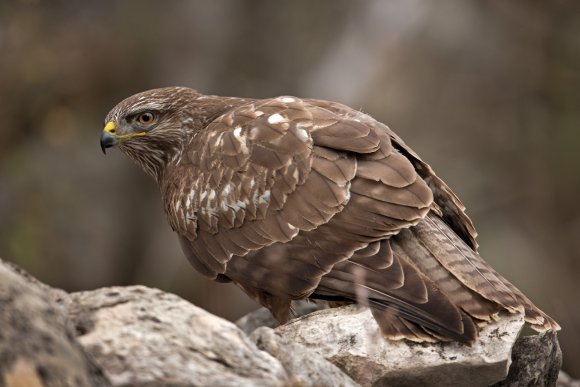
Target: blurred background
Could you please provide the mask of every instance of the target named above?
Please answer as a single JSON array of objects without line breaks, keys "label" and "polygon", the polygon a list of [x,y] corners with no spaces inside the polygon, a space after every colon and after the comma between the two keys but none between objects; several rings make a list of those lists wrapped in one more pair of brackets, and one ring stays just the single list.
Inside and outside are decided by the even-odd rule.
[{"label": "blurred background", "polygon": [[82,290],[111,285],[145,284],[176,293],[217,315],[233,320],[258,307],[232,285],[213,284],[190,268],[165,220],[156,184],[115,149],[105,157],[98,146],[105,113],[121,99],[148,88],[175,85],[189,86],[209,94],[267,98],[283,94],[340,101],[368,113],[389,125],[413,147],[461,197],[478,229],[481,254],[564,327],[559,338],[564,352],[564,370],[580,378],[580,76],[580,2],[559,0],[539,2],[524,1],[426,0],[353,1],[343,0],[275,2],[230,0],[158,2],[154,1],[46,2],[30,1],[0,1],[0,257],[19,264],[46,283],[69,290]]}]

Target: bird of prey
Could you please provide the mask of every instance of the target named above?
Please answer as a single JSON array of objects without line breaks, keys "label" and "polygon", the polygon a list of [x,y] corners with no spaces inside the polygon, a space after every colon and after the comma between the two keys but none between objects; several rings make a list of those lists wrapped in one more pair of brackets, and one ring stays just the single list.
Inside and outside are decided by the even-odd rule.
[{"label": "bird of prey", "polygon": [[264,100],[204,95],[190,88],[171,87],[145,91],[123,100],[108,113],[100,140],[103,151],[115,145],[157,181],[169,224],[178,235],[182,249],[193,266],[204,275],[219,282],[233,282],[272,313],[281,324],[291,317],[291,301],[302,299],[325,300],[336,304],[356,302],[361,289],[385,338],[419,341],[451,340],[469,344],[477,338],[477,326],[493,320],[500,312],[525,313],[525,319],[536,331],[559,329],[559,325],[482,259],[477,252],[476,233],[458,197],[410,147],[387,126],[368,115],[337,102],[284,96]]}]

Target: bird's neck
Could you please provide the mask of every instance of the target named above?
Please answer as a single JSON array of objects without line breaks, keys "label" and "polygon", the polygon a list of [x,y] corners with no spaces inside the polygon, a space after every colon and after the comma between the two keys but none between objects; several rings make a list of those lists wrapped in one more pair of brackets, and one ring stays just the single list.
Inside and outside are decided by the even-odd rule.
[{"label": "bird's neck", "polygon": [[165,171],[169,165],[174,164],[176,160],[182,154],[182,142],[180,129],[173,131],[164,131],[161,135],[153,132],[147,135],[146,141],[134,141],[129,144],[124,144],[120,147],[121,151],[138,164],[147,174],[151,176],[158,182],[160,182]]}]

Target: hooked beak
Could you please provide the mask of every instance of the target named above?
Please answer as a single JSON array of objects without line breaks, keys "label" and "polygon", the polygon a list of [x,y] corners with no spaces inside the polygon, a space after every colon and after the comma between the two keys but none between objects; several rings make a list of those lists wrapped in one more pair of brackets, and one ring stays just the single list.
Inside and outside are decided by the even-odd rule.
[{"label": "hooked beak", "polygon": [[116,127],[115,123],[111,121],[106,124],[103,130],[100,138],[100,142],[101,148],[104,154],[106,154],[106,149],[115,146],[119,141],[116,135]]}]

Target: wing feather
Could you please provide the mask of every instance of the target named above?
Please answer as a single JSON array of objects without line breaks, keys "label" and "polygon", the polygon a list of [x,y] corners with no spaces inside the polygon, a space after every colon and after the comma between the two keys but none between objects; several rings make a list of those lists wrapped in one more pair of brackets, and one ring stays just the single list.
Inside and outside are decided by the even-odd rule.
[{"label": "wing feather", "polygon": [[[374,279],[376,283],[385,281],[390,292],[388,298],[391,303],[392,292],[408,284],[399,294],[419,304],[428,304],[426,283],[416,269],[394,257],[389,244],[380,243],[386,236],[417,223],[429,210],[432,200],[431,191],[413,170],[412,165],[395,151],[388,136],[381,136],[371,127],[366,127],[365,132],[373,132],[371,143],[366,143],[363,156],[354,158],[348,147],[333,137],[341,134],[331,127],[320,144],[315,136],[310,173],[304,184],[298,187],[288,198],[280,214],[293,213],[284,220],[294,222],[297,217],[310,220],[307,225],[300,225],[300,233],[289,243],[278,243],[244,256],[245,262],[268,268],[280,283],[289,283],[294,277],[309,278],[302,289],[293,286],[294,292],[272,285],[269,277],[261,277],[256,273],[240,272],[236,257],[228,264],[227,275],[240,283],[251,280],[252,286],[280,297],[300,298],[312,293],[318,294],[323,283],[335,281],[350,285],[349,296],[354,298],[351,268],[357,265],[372,270],[380,270]],[[398,171],[367,179],[368,169],[361,172],[360,166],[363,162],[382,169],[383,163],[393,163],[391,170]],[[308,210],[298,205],[314,204],[313,209],[323,217],[322,222],[315,222],[307,216]],[[327,130],[321,127],[332,121],[328,112],[324,120],[315,124],[312,133]],[[384,187],[392,192],[397,191],[393,198],[383,192]],[[285,264],[273,258],[274,251],[276,256],[285,257]],[[280,270],[280,265],[287,265],[289,270]],[[359,127],[360,121],[346,131]],[[344,264],[348,268],[341,271]]]},{"label": "wing feather", "polygon": [[[195,136],[187,153],[189,159],[173,172],[177,175],[186,174],[191,177],[189,187],[169,191],[164,197],[167,205],[171,225],[193,245],[197,245],[196,251],[205,251],[208,257],[198,258],[214,271],[210,277],[225,273],[223,263],[227,263],[233,255],[242,256],[274,243],[291,241],[302,230],[312,230],[325,223],[343,208],[349,199],[350,182],[356,173],[356,158],[341,150],[314,147],[312,135],[315,131],[329,141],[340,138],[341,127],[356,134],[369,152],[379,144],[364,126],[311,106],[296,97],[289,102],[274,99],[239,105],[221,115]],[[181,220],[186,213],[191,214],[185,226]],[[195,222],[195,233],[188,232],[188,227]],[[314,115],[324,115],[326,122],[315,119]],[[211,264],[208,259],[215,259],[219,265]],[[180,211],[175,211],[177,201]]]}]

